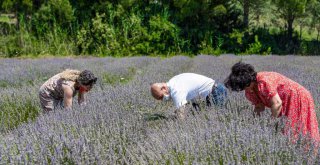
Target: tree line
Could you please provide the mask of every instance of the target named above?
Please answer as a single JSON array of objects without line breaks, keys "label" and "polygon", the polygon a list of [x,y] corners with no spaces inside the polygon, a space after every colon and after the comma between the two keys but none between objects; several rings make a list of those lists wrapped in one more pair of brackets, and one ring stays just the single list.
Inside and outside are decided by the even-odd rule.
[{"label": "tree line", "polygon": [[285,54],[318,55],[320,48],[319,40],[320,26],[320,0],[98,0],[0,0],[0,57],[13,57],[25,55],[39,56],[46,55],[82,55],[105,56],[126,56],[141,55],[212,54],[217,55],[225,53],[246,54]]}]

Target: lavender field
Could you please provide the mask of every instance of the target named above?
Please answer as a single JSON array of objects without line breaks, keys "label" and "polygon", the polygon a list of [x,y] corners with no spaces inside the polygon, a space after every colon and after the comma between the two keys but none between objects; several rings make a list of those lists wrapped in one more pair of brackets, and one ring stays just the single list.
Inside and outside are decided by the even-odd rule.
[{"label": "lavender field", "polygon": [[[0,59],[0,164],[320,164],[320,150],[317,154],[311,148],[307,149],[301,142],[292,143],[280,132],[275,131],[274,125],[277,121],[270,118],[271,112],[265,111],[259,119],[252,116],[253,107],[245,98],[243,93],[231,93],[229,102],[225,108],[204,107],[200,113],[190,114],[184,122],[172,119],[174,108],[172,103],[165,103],[157,101],[150,96],[149,83],[167,81],[174,75],[184,72],[191,72],[205,75],[221,82],[228,76],[231,66],[240,60],[254,65],[257,71],[276,71],[285,75],[306,87],[313,95],[316,106],[318,121],[320,117],[320,57],[282,56],[243,56],[223,55],[218,57],[201,55],[193,58],[178,56],[170,58],[142,57],[122,58],[50,59],[23,60],[15,59]],[[96,85],[88,95],[87,105],[83,107],[77,106],[75,101],[72,111],[57,110],[48,114],[42,114],[39,108],[38,89],[49,77],[67,68],[82,70],[87,69],[92,70],[99,79]]]}]

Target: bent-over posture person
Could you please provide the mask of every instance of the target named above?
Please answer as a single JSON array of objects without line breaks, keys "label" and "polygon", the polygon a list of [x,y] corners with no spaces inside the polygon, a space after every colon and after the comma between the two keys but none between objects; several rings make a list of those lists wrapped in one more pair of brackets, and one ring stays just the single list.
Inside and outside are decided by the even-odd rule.
[{"label": "bent-over posture person", "polygon": [[39,91],[39,95],[41,106],[45,113],[54,110],[58,106],[63,104],[64,109],[72,109],[72,101],[74,96],[78,93],[78,102],[80,105],[85,104],[85,93],[91,90],[94,84],[96,83],[97,79],[91,71],[85,70],[81,72],[77,70],[70,70],[68,69],[52,77],[48,80],[41,86]]},{"label": "bent-over posture person", "polygon": [[259,72],[257,73],[252,65],[241,62],[234,64],[231,73],[225,81],[226,87],[234,91],[240,91],[245,90],[245,96],[255,107],[254,111],[259,115],[267,107],[271,109],[272,116],[275,117],[286,116],[287,120],[283,129],[283,133],[287,134],[291,132],[295,141],[298,137],[299,133],[318,142],[319,140],[319,134],[318,125],[313,98],[309,91],[296,82],[276,72]]},{"label": "bent-over posture person", "polygon": [[[183,73],[171,78],[166,84],[165,82],[159,83],[153,83],[151,86],[151,93],[154,98],[158,100],[168,101],[172,99],[177,109],[175,112],[177,119],[184,119],[186,114],[185,110],[185,106],[189,101],[195,103],[196,99],[205,98],[209,107],[211,104],[208,96],[211,94],[212,96],[212,100],[213,104],[223,106],[227,96],[227,91],[223,84],[217,82],[212,79],[199,74],[191,73]],[[195,105],[197,104],[193,104],[196,109]]]}]

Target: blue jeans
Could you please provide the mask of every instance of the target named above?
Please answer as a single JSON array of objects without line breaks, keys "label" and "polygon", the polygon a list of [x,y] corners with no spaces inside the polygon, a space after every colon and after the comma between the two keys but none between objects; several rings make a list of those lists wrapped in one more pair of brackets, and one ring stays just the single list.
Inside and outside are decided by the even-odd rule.
[{"label": "blue jeans", "polygon": [[[227,89],[222,83],[218,83],[216,87],[213,87],[211,92],[206,98],[206,104],[207,106],[211,106],[212,104],[210,103],[212,103],[216,106],[220,108],[223,108],[226,104],[228,98]],[[193,108],[197,111],[200,111],[200,107],[198,103],[192,103]]]},{"label": "blue jeans", "polygon": [[[225,106],[227,99],[228,95],[227,93],[227,89],[222,83],[218,83],[216,87],[213,87],[213,89],[211,93],[212,99],[212,103],[216,106],[221,107]],[[210,106],[211,106],[211,104],[208,96],[207,95],[206,102],[207,100],[207,105]]]}]

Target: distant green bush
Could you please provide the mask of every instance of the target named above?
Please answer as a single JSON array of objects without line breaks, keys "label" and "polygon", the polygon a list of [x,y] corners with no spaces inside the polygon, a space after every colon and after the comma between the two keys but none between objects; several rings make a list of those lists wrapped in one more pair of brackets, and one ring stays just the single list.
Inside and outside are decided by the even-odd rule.
[{"label": "distant green bush", "polygon": [[70,0],[48,0],[47,2],[41,5],[40,9],[36,12],[34,14],[31,20],[32,22],[32,28],[33,28],[36,35],[41,36],[46,36],[47,33],[63,28],[64,29],[69,29],[72,21],[74,21],[74,11],[69,1]]},{"label": "distant green bush", "polygon": [[[102,56],[117,56],[115,57],[142,55],[167,55],[187,54],[191,55],[202,54],[208,54],[219,55],[224,53],[243,54],[291,54],[312,55],[319,54],[319,36],[316,32],[317,20],[304,25],[304,30],[290,32],[277,23],[253,24],[248,28],[243,28],[243,12],[239,4],[230,5],[229,1],[218,2],[186,1],[153,1],[148,2],[132,0],[128,1],[83,1],[79,2],[67,0],[49,0],[45,1],[8,1],[0,2],[0,12],[8,12],[8,14],[0,14],[0,57],[12,57],[29,56],[34,57],[52,55],[56,56],[79,55]],[[315,7],[310,14],[316,16],[317,11]],[[308,26],[310,34],[305,31]],[[259,18],[254,18],[259,19],[264,13],[260,13]],[[312,16],[306,16],[309,20]],[[251,22],[259,22],[258,19]],[[273,17],[268,19],[273,20]]]},{"label": "distant green bush", "polygon": [[85,53],[91,54],[110,55],[117,54],[117,52],[121,50],[120,45],[117,41],[116,31],[115,27],[114,27],[107,22],[106,23],[106,18],[105,14],[97,14],[95,18],[93,19],[92,20],[92,25],[86,25],[78,32],[77,37],[77,44],[80,49],[80,53],[83,54],[87,54]]},{"label": "distant green bush", "polygon": [[[118,18],[115,16],[111,18],[105,14],[96,14],[96,17],[92,20],[91,24],[87,24],[81,28],[77,35],[77,44],[80,49],[80,54],[98,54],[104,56],[123,56],[138,55],[161,54],[177,53],[182,52],[183,43],[179,37],[180,32],[177,26],[169,21],[167,16],[155,15],[157,16],[151,16],[149,20],[144,20],[142,15],[134,13],[129,13],[128,17],[124,17]],[[114,21],[120,19],[119,23],[115,27]],[[119,9],[110,8],[113,10],[121,10]],[[148,22],[145,24],[142,22]]]},{"label": "distant green bush", "polygon": [[[200,47],[200,54],[204,54],[219,55],[224,53],[224,49],[223,51],[221,48],[224,43],[224,38],[220,37],[222,36],[213,36],[215,35],[213,33],[209,33],[209,35],[206,35],[205,40],[201,42]],[[214,37],[216,38],[216,42],[214,45]],[[215,45],[215,47],[213,46]]]},{"label": "distant green bush", "polygon": [[259,40],[258,37],[258,35],[255,35],[254,38],[254,43],[249,44],[249,46],[244,53],[245,54],[259,54],[266,55],[271,53],[271,47],[268,47],[267,50],[263,50],[263,46]]}]

